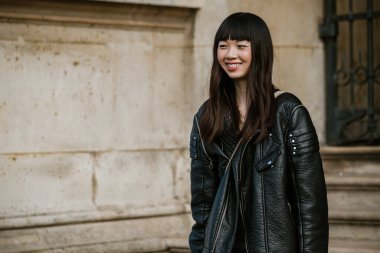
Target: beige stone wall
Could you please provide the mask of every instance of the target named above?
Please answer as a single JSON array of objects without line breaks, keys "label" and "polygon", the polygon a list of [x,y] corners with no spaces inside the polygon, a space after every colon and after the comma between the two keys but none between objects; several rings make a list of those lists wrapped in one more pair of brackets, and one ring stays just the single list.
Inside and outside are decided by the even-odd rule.
[{"label": "beige stone wall", "polygon": [[153,1],[141,1],[144,5],[128,5],[140,1],[114,1],[128,3],[116,5],[108,4],[81,5],[77,14],[74,3],[65,13],[66,4],[52,10],[50,6],[41,5],[25,7],[21,13],[0,2],[0,199],[0,252],[22,252],[30,250],[53,253],[53,248],[65,248],[71,252],[129,252],[165,250],[168,246],[178,244],[175,238],[180,238],[180,245],[185,245],[191,222],[189,218],[189,162],[187,149],[192,117],[198,107],[207,97],[213,37],[219,24],[228,14],[238,11],[253,11],[266,20],[272,32],[276,52],[275,81],[278,86],[299,96],[309,109],[322,140],[324,131],[323,62],[322,44],[318,38],[317,28],[322,16],[322,1],[274,1],[221,1],[217,0],[197,1],[173,1],[174,9],[163,7],[172,3],[162,0],[156,7]]},{"label": "beige stone wall", "polygon": [[[105,14],[115,11],[113,5],[102,5],[106,13],[98,13],[96,6],[82,5],[80,12],[87,20],[82,20],[67,13],[54,13],[66,22],[61,23],[49,20],[48,9],[55,11],[55,4],[34,10],[45,15],[40,21],[16,11],[12,14],[18,17],[2,21],[0,32],[0,105],[0,195],[0,252],[21,252],[29,250],[44,250],[66,246],[79,247],[83,245],[122,242],[119,247],[124,248],[133,241],[142,241],[135,248],[141,247],[162,250],[166,247],[164,241],[156,245],[148,241],[169,237],[185,237],[190,224],[187,216],[183,216],[188,202],[188,175],[187,140],[191,112],[187,102],[188,82],[183,78],[189,66],[184,64],[188,59],[194,10],[165,10],[161,7],[149,7],[119,4],[118,8],[125,9],[126,17],[109,21]],[[149,21],[154,17],[160,18],[161,23]]]}]

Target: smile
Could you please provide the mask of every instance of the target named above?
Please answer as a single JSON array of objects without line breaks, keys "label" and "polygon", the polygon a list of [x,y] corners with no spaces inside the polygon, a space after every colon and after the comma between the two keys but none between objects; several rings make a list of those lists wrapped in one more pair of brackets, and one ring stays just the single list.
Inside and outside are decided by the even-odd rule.
[{"label": "smile", "polygon": [[226,65],[229,70],[233,70],[238,68],[241,63],[226,63]]}]

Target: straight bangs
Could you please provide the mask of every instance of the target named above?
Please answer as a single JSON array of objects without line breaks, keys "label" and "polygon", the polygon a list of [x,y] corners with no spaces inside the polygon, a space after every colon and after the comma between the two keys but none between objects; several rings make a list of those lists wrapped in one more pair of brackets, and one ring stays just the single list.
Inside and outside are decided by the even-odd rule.
[{"label": "straight bangs", "polygon": [[217,32],[215,38],[214,45],[218,45],[219,41],[234,40],[240,41],[245,40],[252,42],[254,38],[254,35],[250,20],[248,19],[243,15],[239,17],[235,18],[227,19],[222,23]]}]

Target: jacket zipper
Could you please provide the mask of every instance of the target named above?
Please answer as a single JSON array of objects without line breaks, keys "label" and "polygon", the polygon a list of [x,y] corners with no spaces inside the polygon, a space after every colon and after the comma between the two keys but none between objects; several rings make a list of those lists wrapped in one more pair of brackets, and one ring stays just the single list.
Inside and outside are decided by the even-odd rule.
[{"label": "jacket zipper", "polygon": [[[264,230],[265,249],[265,252],[269,252],[268,249],[268,242],[267,231],[266,214],[265,197],[264,179],[264,174],[265,173],[261,172],[261,180],[262,194],[263,212]],[[263,156],[263,148],[261,142],[260,145],[260,158],[264,157]]]},{"label": "jacket zipper", "polygon": [[[243,212],[243,194],[241,191],[240,198],[241,198],[240,205],[240,211],[242,219],[243,227],[244,231],[245,247],[247,253],[249,253],[248,249],[247,240],[246,230],[244,217]],[[247,142],[244,147],[242,152],[242,156],[240,160],[239,169],[239,182],[241,181],[242,167],[242,159],[246,148],[249,142],[252,138],[252,136]]]},{"label": "jacket zipper", "polygon": [[[216,242],[220,232],[222,222],[225,216],[228,203],[228,197],[227,199],[223,206],[222,216],[218,224],[217,229],[217,233],[214,239],[214,242],[211,253],[212,252],[214,252],[216,246]],[[200,137],[201,142],[204,152],[208,159],[210,163],[210,168],[212,168],[212,160],[208,154],[205,148],[203,140],[200,136]],[[225,171],[227,171],[227,170],[230,165],[232,159],[241,142],[241,140],[240,139],[237,145],[230,158]],[[197,117],[195,117],[197,127],[199,134],[200,135],[200,129]],[[227,191],[227,197],[229,193],[229,188]]]},{"label": "jacket zipper", "polygon": [[206,156],[207,156],[209,163],[209,168],[211,169],[213,168],[213,164],[212,160],[208,154],[205,148],[203,140],[200,134],[200,129],[197,117],[195,117],[196,123],[200,138],[202,146],[203,149]]},{"label": "jacket zipper", "polygon": [[208,155],[206,150],[205,145],[203,142],[203,140],[201,136],[201,130],[199,126],[198,119],[199,118],[195,117],[195,123],[197,123],[197,125],[199,136],[200,137],[203,150],[205,153],[205,154],[210,162],[210,166],[212,166],[212,160],[209,155]]},{"label": "jacket zipper", "polygon": [[[218,236],[219,236],[220,231],[222,222],[225,216],[226,211],[228,203],[228,197],[227,200],[223,208],[222,216],[218,224],[217,229],[217,233],[215,237],[214,242],[211,253],[213,253],[215,249]],[[225,172],[226,173],[231,163],[232,159],[234,156],[241,143],[242,139],[240,139],[233,152],[227,164]],[[242,206],[242,201],[240,204],[240,210],[242,218],[243,226],[245,234],[245,246],[247,253],[248,253],[247,241],[245,223],[243,216],[242,209],[241,204]],[[200,138],[203,149],[205,153],[205,154],[210,162],[210,168],[212,168],[212,160],[208,154],[205,148],[204,143],[202,138]],[[253,137],[253,136],[249,138],[243,149],[243,151],[242,155],[244,155],[245,150],[249,142]],[[200,136],[200,129],[197,117],[195,117],[196,122],[198,131]],[[240,172],[239,175],[239,179],[240,181],[241,169],[241,164],[242,158],[240,161],[239,168]],[[227,191],[227,196],[229,193],[229,191]]]},{"label": "jacket zipper", "polygon": [[[240,211],[242,219],[243,227],[244,231],[244,235],[245,247],[247,253],[249,253],[248,249],[247,240],[246,230],[244,217],[242,209],[243,209],[243,204],[241,200],[240,206]],[[241,194],[241,198],[242,200],[242,192]]]},{"label": "jacket zipper", "polygon": [[[215,249],[216,245],[216,242],[219,235],[221,229],[221,225],[226,213],[228,203],[229,199],[227,196],[227,199],[224,205],[223,206],[222,216],[218,224],[217,233],[215,236],[214,241],[214,242],[211,253],[213,253]],[[229,192],[229,188],[228,187],[227,195],[228,197]]]},{"label": "jacket zipper", "polygon": [[[211,252],[212,253],[214,252],[216,245],[217,239],[219,235],[223,219],[224,219],[227,207],[228,201],[228,197],[224,207],[221,219],[220,220],[217,227],[217,233],[215,237],[213,246]],[[226,167],[225,173],[227,172],[229,167],[230,167],[231,162],[235,154],[241,143],[242,139],[240,139],[233,152],[230,158]],[[227,196],[229,193],[229,191],[227,191]]]}]

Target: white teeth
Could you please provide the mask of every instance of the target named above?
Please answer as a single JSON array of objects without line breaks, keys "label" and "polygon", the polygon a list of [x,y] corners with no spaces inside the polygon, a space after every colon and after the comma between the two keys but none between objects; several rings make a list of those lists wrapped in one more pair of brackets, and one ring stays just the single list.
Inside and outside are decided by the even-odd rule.
[{"label": "white teeth", "polygon": [[237,63],[233,63],[235,64],[227,64],[227,66],[233,68],[238,67],[239,64]]}]

